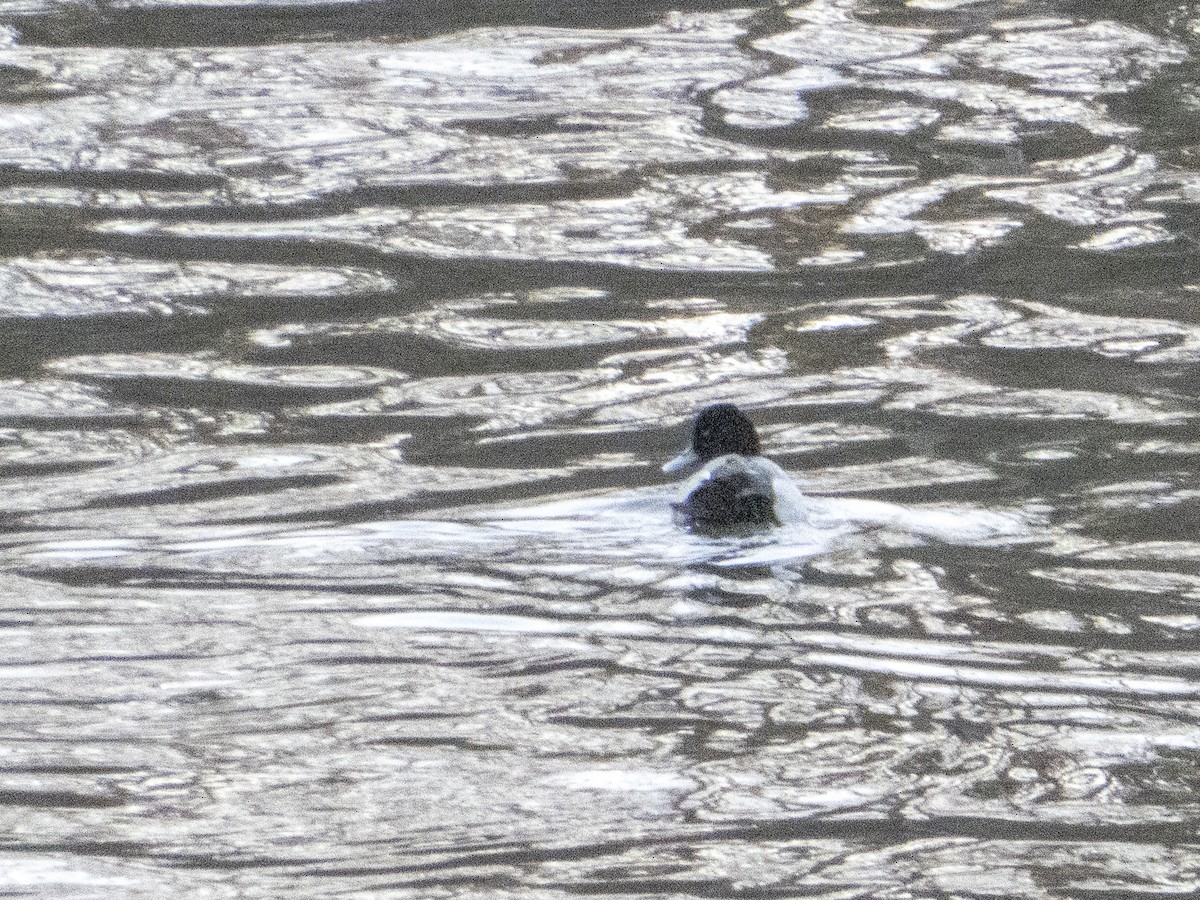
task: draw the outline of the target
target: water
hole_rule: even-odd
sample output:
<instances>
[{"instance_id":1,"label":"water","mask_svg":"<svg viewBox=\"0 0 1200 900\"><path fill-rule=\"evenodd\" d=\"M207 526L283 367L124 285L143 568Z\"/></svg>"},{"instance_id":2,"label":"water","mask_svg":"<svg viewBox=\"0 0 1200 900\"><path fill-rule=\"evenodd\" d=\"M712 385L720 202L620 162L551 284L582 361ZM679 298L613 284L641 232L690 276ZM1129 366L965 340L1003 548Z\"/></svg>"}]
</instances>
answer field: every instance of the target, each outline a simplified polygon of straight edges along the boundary
<instances>
[{"instance_id":1,"label":"water","mask_svg":"<svg viewBox=\"0 0 1200 900\"><path fill-rule=\"evenodd\" d=\"M1110 897L1179 895L1198 883L1200 613L1197 200L1196 15L1187 4L818 0L783 4L126 2L106 5L0 0L0 636L0 893L51 898L498 897ZM703 538L672 521L675 488L662 471L696 410L716 400L743 404L809 499L812 520L760 536Z\"/></svg>"}]
</instances>

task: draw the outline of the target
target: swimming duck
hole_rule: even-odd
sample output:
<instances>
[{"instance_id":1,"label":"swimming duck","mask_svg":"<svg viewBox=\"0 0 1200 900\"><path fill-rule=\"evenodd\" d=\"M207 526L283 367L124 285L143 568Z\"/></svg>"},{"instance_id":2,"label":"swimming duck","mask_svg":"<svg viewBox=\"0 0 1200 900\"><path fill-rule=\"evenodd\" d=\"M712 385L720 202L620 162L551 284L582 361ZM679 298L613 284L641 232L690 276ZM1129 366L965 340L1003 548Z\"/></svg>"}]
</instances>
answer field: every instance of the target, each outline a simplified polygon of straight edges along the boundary
<instances>
[{"instance_id":1,"label":"swimming duck","mask_svg":"<svg viewBox=\"0 0 1200 900\"><path fill-rule=\"evenodd\" d=\"M684 523L696 531L714 533L771 527L797 515L800 493L783 470L760 455L761 445L756 429L747 416L734 404L722 403L706 407L696 416L690 447L662 467L665 472L696 471L684 485L685 499L674 506Z\"/></svg>"}]
</instances>

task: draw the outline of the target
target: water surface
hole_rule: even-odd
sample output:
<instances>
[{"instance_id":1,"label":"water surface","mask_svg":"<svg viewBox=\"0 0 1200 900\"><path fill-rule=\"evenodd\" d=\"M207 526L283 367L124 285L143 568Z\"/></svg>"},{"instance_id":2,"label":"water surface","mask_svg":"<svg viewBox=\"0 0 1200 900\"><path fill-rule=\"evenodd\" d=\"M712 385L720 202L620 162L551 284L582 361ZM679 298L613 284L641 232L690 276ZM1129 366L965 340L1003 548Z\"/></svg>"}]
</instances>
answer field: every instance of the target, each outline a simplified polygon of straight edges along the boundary
<instances>
[{"instance_id":1,"label":"water surface","mask_svg":"<svg viewBox=\"0 0 1200 900\"><path fill-rule=\"evenodd\" d=\"M0 3L0 574L5 652L0 657L0 890L35 897L652 897L918 896L1063 898L1178 895L1197 883L1200 522L1196 209L1196 19L1186 5L945 0L669 4L129 2L99 6L15 0ZM721 540L688 533L671 516L674 488L661 470L702 405L739 402L822 514L807 526Z\"/></svg>"}]
</instances>

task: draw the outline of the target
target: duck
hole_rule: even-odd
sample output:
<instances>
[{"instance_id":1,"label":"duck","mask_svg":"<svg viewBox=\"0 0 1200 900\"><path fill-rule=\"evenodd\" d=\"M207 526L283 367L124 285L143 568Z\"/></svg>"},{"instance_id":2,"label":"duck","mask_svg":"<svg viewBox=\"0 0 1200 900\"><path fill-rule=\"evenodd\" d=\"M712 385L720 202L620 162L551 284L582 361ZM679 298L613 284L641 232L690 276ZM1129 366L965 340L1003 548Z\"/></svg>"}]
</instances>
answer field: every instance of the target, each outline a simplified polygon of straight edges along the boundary
<instances>
[{"instance_id":1,"label":"duck","mask_svg":"<svg viewBox=\"0 0 1200 900\"><path fill-rule=\"evenodd\" d=\"M683 487L684 500L673 505L681 522L693 531L708 534L764 530L801 517L799 491L786 473L778 465L761 455L761 442L754 424L734 403L719 403L704 408L697 415L693 425L690 446L663 466L663 472L692 472Z\"/></svg>"}]
</instances>

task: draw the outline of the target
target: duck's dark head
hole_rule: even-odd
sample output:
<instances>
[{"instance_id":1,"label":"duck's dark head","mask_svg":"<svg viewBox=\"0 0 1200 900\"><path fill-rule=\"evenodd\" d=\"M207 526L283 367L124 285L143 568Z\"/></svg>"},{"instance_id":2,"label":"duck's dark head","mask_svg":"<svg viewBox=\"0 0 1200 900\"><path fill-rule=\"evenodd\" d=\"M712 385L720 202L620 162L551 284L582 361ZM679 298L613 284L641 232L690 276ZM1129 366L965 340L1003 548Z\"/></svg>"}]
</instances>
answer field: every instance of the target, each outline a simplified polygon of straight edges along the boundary
<instances>
[{"instance_id":1,"label":"duck's dark head","mask_svg":"<svg viewBox=\"0 0 1200 900\"><path fill-rule=\"evenodd\" d=\"M662 468L667 472L673 472L704 464L718 457L730 454L746 456L758 456L761 451L761 445L755 426L738 407L728 402L707 407L698 414L694 424L690 447Z\"/></svg>"}]
</instances>

